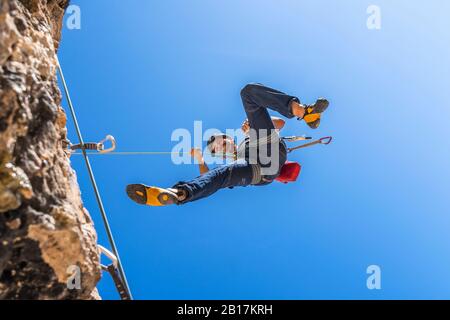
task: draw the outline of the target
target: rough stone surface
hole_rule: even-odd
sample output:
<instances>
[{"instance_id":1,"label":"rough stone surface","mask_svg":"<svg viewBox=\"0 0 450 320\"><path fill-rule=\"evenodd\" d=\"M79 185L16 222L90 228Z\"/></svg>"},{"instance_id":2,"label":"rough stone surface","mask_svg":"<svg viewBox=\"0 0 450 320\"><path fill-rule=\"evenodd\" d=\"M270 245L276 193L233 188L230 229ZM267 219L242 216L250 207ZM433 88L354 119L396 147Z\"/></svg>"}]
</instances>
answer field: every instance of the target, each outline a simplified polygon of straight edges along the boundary
<instances>
[{"instance_id":1,"label":"rough stone surface","mask_svg":"<svg viewBox=\"0 0 450 320\"><path fill-rule=\"evenodd\" d=\"M97 236L90 215L83 206L75 173L61 143L66 137L66 115L61 106L61 94L57 84L55 55L60 39L63 15L69 0L0 0L0 299L99 299L95 286L100 277L99 253L97 247ZM76 265L81 271L81 289L69 289L67 283L73 271Z\"/></svg>"}]
</instances>

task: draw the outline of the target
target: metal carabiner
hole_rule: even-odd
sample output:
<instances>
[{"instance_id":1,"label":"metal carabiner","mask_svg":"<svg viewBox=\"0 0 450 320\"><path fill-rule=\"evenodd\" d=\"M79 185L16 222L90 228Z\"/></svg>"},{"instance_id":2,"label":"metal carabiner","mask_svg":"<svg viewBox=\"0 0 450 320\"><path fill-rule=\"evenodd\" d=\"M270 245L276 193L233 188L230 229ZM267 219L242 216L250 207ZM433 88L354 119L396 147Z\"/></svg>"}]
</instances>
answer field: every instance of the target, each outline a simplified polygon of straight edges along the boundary
<instances>
[{"instance_id":1,"label":"metal carabiner","mask_svg":"<svg viewBox=\"0 0 450 320\"><path fill-rule=\"evenodd\" d=\"M110 259L115 268L119 267L118 266L118 260L116 256L110 251L104 247L100 245L98 245L99 250L101 254L103 254L108 258Z\"/></svg>"},{"instance_id":2,"label":"metal carabiner","mask_svg":"<svg viewBox=\"0 0 450 320\"><path fill-rule=\"evenodd\" d=\"M100 264L102 270L107 271L110 275L122 300L131 300L131 296L125 284L118 271L118 266L119 264L116 255L104 247L100 245L98 245L99 250L100 254L104 254L106 257L110 259L112 263L107 265Z\"/></svg>"},{"instance_id":3,"label":"metal carabiner","mask_svg":"<svg viewBox=\"0 0 450 320\"><path fill-rule=\"evenodd\" d=\"M310 147L316 145L320 144L327 145L331 143L332 139L331 135L327 137L324 137L314 141L301 145L292 148L288 148L288 153L290 153L296 150L297 150Z\"/></svg>"},{"instance_id":4,"label":"metal carabiner","mask_svg":"<svg viewBox=\"0 0 450 320\"><path fill-rule=\"evenodd\" d=\"M107 135L106 137L97 144L97 151L102 154L111 152L115 150L116 148L116 143L115 138L111 135ZM106 149L105 148L105 144L106 142L110 142L112 146Z\"/></svg>"},{"instance_id":5,"label":"metal carabiner","mask_svg":"<svg viewBox=\"0 0 450 320\"><path fill-rule=\"evenodd\" d=\"M328 136L326 137L322 137L324 138L319 139L320 143L326 145L330 144L333 138L334 137Z\"/></svg>"}]
</instances>

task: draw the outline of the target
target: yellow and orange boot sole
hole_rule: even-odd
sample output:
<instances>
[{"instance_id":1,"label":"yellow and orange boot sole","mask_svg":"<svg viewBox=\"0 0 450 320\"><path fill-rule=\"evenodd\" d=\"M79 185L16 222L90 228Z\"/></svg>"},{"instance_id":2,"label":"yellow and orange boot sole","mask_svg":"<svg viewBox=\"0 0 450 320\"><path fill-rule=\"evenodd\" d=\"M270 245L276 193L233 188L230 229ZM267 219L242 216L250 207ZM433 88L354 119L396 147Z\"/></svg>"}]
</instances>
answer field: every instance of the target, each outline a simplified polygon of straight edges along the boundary
<instances>
[{"instance_id":1,"label":"yellow and orange boot sole","mask_svg":"<svg viewBox=\"0 0 450 320\"><path fill-rule=\"evenodd\" d=\"M314 105L307 106L305 111L307 112L303 118L303 119L311 129L316 129L319 127L321 118L321 114L328 108L329 104L328 100L327 100L323 98L319 98Z\"/></svg>"},{"instance_id":2,"label":"yellow and orange boot sole","mask_svg":"<svg viewBox=\"0 0 450 320\"><path fill-rule=\"evenodd\" d=\"M164 206L178 203L177 195L170 191L166 189L157 187L149 186L142 184L131 184L126 187L127 196L134 201L139 204L153 206Z\"/></svg>"}]
</instances>

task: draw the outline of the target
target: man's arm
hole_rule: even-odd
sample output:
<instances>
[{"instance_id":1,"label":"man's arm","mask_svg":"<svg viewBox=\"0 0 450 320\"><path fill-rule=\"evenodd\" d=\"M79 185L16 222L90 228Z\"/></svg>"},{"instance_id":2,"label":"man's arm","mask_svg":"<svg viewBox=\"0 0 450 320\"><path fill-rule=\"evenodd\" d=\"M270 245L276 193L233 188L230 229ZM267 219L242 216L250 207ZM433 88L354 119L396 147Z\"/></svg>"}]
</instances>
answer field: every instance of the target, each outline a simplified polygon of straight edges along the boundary
<instances>
[{"instance_id":1,"label":"man's arm","mask_svg":"<svg viewBox=\"0 0 450 320\"><path fill-rule=\"evenodd\" d=\"M273 117L273 115L271 118L274 125L275 129L281 130L285 125L285 121L282 119L277 117ZM243 123L241 127L242 131L245 133L246 133L250 130L250 126L247 118Z\"/></svg>"},{"instance_id":2,"label":"man's arm","mask_svg":"<svg viewBox=\"0 0 450 320\"><path fill-rule=\"evenodd\" d=\"M209 170L209 169L204 160L203 157L201 150L197 148L192 148L191 151L191 156L198 160L200 173L202 176L203 174L208 172Z\"/></svg>"}]
</instances>

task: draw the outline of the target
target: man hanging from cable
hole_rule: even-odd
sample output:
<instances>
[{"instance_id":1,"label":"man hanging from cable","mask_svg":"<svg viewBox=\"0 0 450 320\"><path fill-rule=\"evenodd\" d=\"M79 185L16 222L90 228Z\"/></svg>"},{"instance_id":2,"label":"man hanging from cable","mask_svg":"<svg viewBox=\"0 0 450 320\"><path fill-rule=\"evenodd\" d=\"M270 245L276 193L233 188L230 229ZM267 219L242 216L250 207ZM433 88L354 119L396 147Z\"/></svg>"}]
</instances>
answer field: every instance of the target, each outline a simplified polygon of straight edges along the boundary
<instances>
[{"instance_id":1,"label":"man hanging from cable","mask_svg":"<svg viewBox=\"0 0 450 320\"><path fill-rule=\"evenodd\" d=\"M180 181L170 188L163 188L138 184L127 185L126 191L129 197L136 203L153 206L163 206L173 204L183 204L201 199L209 196L221 189L252 185L259 186L270 184L279 176L282 167L287 161L287 148L285 143L278 134L285 124L284 120L270 116L267 109L274 110L288 119L296 117L300 120L304 120L308 126L314 129L318 128L322 113L327 109L329 102L325 99L321 98L311 105L303 105L298 98L257 83L253 83L245 86L241 91L241 97L247 118L242 125L242 130L248 135L243 142L237 147L233 138L225 134L216 134L210 137L207 142L207 148L213 154L234 154L236 160L231 163L209 170L199 149L192 149L191 155L198 159L201 175L190 181Z\"/></svg>"}]
</instances>

